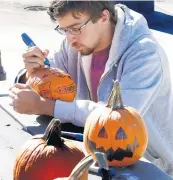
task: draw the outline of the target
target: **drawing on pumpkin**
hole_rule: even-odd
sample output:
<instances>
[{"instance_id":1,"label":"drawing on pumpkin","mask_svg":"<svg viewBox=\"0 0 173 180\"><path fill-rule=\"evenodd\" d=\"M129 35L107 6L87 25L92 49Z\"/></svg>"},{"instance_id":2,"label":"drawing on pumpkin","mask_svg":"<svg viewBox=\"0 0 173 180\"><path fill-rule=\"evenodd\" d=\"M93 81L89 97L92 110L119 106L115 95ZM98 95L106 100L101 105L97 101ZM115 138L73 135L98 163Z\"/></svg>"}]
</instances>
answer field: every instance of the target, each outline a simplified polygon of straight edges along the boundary
<instances>
[{"instance_id":1,"label":"drawing on pumpkin","mask_svg":"<svg viewBox=\"0 0 173 180\"><path fill-rule=\"evenodd\" d=\"M127 147L125 150L121 148L119 148L115 151L114 152L112 148L110 149L107 151L106 150L107 158L110 162L114 160L122 161L124 158L128 157L129 158L133 157L133 152L131 152Z\"/></svg>"},{"instance_id":2,"label":"drawing on pumpkin","mask_svg":"<svg viewBox=\"0 0 173 180\"><path fill-rule=\"evenodd\" d=\"M108 138L107 132L106 131L104 127L102 127L98 135L98 137L103 138Z\"/></svg>"},{"instance_id":3,"label":"drawing on pumpkin","mask_svg":"<svg viewBox=\"0 0 173 180\"><path fill-rule=\"evenodd\" d=\"M111 148L107 149L109 150L104 150L106 149L102 146L98 148L96 148L96 143L92 142L93 141L88 140L88 143L89 147L94 151L92 152L97 151L102 152L106 154L107 156L107 158L110 162L114 160L121 161L125 158L128 157L133 157L133 152L135 152L131 150L134 149L134 150L138 147L135 145L136 143L136 141L134 142L135 144L129 145L128 143L126 149L123 149L119 147L115 150L114 150ZM129 147L133 147L134 148L129 148Z\"/></svg>"},{"instance_id":4,"label":"drawing on pumpkin","mask_svg":"<svg viewBox=\"0 0 173 180\"><path fill-rule=\"evenodd\" d=\"M68 86L61 86L56 89L55 92L58 92L60 94L64 94L71 93L75 91L75 86L76 85L72 84Z\"/></svg>"},{"instance_id":5,"label":"drawing on pumpkin","mask_svg":"<svg viewBox=\"0 0 173 180\"><path fill-rule=\"evenodd\" d=\"M39 92L41 96L47 97L51 98L52 97L51 92L51 82L49 81L45 83L39 86L38 86L40 91L41 92Z\"/></svg>"},{"instance_id":6,"label":"drawing on pumpkin","mask_svg":"<svg viewBox=\"0 0 173 180\"><path fill-rule=\"evenodd\" d=\"M40 69L32 73L27 82L28 86L29 85L37 92L42 96L46 98L57 99L59 98L61 101L65 101L70 102L74 100L76 90L76 86L73 80L70 76L70 75L58 69L54 68L42 68L44 69ZM62 85L62 89L61 87Z\"/></svg>"},{"instance_id":7,"label":"drawing on pumpkin","mask_svg":"<svg viewBox=\"0 0 173 180\"><path fill-rule=\"evenodd\" d=\"M46 74L41 77L44 78L48 77L48 75Z\"/></svg>"},{"instance_id":8,"label":"drawing on pumpkin","mask_svg":"<svg viewBox=\"0 0 173 180\"><path fill-rule=\"evenodd\" d=\"M60 86L62 87L58 87L58 93L63 94L67 94L67 86Z\"/></svg>"},{"instance_id":9,"label":"drawing on pumpkin","mask_svg":"<svg viewBox=\"0 0 173 180\"><path fill-rule=\"evenodd\" d=\"M40 93L40 95L46 98L51 98L52 97L51 94L50 90L41 90Z\"/></svg>"},{"instance_id":10,"label":"drawing on pumpkin","mask_svg":"<svg viewBox=\"0 0 173 180\"><path fill-rule=\"evenodd\" d=\"M71 85L65 87L67 87L67 92L70 93L75 92L76 88L75 90L75 84L69 84Z\"/></svg>"},{"instance_id":11,"label":"drawing on pumpkin","mask_svg":"<svg viewBox=\"0 0 173 180\"><path fill-rule=\"evenodd\" d=\"M122 127L120 127L117 132L116 135L115 139L117 140L126 139L127 139L127 136Z\"/></svg>"},{"instance_id":12,"label":"drawing on pumpkin","mask_svg":"<svg viewBox=\"0 0 173 180\"><path fill-rule=\"evenodd\" d=\"M88 144L93 151L100 151L106 154L107 155L107 159L110 161L116 160L121 161L126 157L133 157L133 153L139 146L138 140L137 139L135 135L133 144L127 144L126 149L123 149L119 147L114 151L112 148L110 148L107 150L105 150L103 146L102 146L98 148L96 147L96 143L93 142L88 139ZM125 139L127 139L127 136L124 131L122 127L120 127L117 132L116 135L116 140ZM103 138L108 138L108 136L104 127L103 126L99 132L98 137Z\"/></svg>"},{"instance_id":13,"label":"drawing on pumpkin","mask_svg":"<svg viewBox=\"0 0 173 180\"><path fill-rule=\"evenodd\" d=\"M51 89L51 82L49 81L45 83L40 85L39 88L40 89L43 91Z\"/></svg>"}]
</instances>

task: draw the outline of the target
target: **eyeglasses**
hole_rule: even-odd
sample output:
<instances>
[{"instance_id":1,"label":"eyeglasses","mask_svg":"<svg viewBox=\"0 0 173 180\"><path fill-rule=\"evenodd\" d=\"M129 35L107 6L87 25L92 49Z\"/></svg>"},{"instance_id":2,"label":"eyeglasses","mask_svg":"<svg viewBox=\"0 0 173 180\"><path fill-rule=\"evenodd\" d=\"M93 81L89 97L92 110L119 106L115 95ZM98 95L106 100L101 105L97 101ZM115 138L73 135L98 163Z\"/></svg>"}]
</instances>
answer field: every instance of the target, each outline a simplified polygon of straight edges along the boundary
<instances>
[{"instance_id":1,"label":"eyeglasses","mask_svg":"<svg viewBox=\"0 0 173 180\"><path fill-rule=\"evenodd\" d=\"M59 33L63 35L66 35L67 32L71 34L72 35L77 35L81 34L81 29L83 28L90 22L91 18L88 20L83 24L82 25L81 27L77 28L70 28L68 29L60 28L59 25L54 29Z\"/></svg>"}]
</instances>

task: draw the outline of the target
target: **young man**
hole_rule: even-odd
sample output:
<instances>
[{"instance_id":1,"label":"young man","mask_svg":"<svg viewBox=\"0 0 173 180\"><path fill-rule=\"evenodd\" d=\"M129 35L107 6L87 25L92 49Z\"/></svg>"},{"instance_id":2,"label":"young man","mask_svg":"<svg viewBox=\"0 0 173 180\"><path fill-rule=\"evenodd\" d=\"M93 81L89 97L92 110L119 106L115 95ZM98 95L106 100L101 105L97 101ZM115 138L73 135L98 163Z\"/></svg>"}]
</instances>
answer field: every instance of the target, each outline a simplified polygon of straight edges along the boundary
<instances>
[{"instance_id":1,"label":"young man","mask_svg":"<svg viewBox=\"0 0 173 180\"><path fill-rule=\"evenodd\" d=\"M62 123L71 122L77 126L84 126L87 116L96 108L106 103L112 89L113 84L112 81L118 79L120 83L121 91L124 104L136 108L144 118L148 128L149 136L148 148L146 153L146 157L155 164L169 174L173 176L173 123L172 119L173 115L173 100L170 79L168 62L164 53L156 42L151 33L143 16L131 10L124 6L116 5L114 10L113 5L107 1L60 1L54 0L49 9L48 13L57 25L56 30L60 33L66 36L61 48L53 57L51 61L51 66L59 68L71 75L77 86L76 99L71 103L42 98L25 84L15 84L11 89L10 95L13 100L12 106L16 112L28 114L46 114L61 119ZM37 47L33 47L23 54L23 58L27 74L22 76L23 83L25 82L32 72L44 66L44 60L48 53L47 51L42 51Z\"/></svg>"}]
</instances>

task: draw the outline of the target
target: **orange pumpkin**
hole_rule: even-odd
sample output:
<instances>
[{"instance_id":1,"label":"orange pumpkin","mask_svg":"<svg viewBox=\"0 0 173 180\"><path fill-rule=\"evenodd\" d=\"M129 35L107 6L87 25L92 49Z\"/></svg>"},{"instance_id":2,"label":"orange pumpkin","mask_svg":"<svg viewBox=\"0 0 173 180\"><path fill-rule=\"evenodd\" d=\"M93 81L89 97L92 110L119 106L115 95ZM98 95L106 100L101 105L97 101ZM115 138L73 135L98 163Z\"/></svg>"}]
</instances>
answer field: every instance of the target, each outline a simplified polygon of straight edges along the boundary
<instances>
[{"instance_id":1,"label":"orange pumpkin","mask_svg":"<svg viewBox=\"0 0 173 180\"><path fill-rule=\"evenodd\" d=\"M13 173L13 180L52 180L59 177L68 177L73 169L84 156L85 156L81 149L77 147L79 145L74 141L70 140L61 138L60 121L54 119L50 123L45 131L44 135L39 135L35 136L28 141L26 143L21 149L17 156L14 166Z\"/></svg>"},{"instance_id":2,"label":"orange pumpkin","mask_svg":"<svg viewBox=\"0 0 173 180\"><path fill-rule=\"evenodd\" d=\"M38 69L37 71L33 72L26 83L27 84L29 85L37 92L43 97L53 99L57 99L63 101L70 102L74 100L76 88L75 84L70 75L65 73L59 69L55 68L49 68L45 67L45 68Z\"/></svg>"},{"instance_id":3,"label":"orange pumpkin","mask_svg":"<svg viewBox=\"0 0 173 180\"><path fill-rule=\"evenodd\" d=\"M134 108L123 105L120 93L119 83L114 81L114 86L106 107L98 108L93 111L87 118L84 130L84 141L87 152L92 154L95 159L94 152L102 152L106 154L109 166L115 166L119 167L128 166L135 163L139 159L142 157L146 149L148 141L148 135L146 126L143 119L140 115Z\"/></svg>"}]
</instances>

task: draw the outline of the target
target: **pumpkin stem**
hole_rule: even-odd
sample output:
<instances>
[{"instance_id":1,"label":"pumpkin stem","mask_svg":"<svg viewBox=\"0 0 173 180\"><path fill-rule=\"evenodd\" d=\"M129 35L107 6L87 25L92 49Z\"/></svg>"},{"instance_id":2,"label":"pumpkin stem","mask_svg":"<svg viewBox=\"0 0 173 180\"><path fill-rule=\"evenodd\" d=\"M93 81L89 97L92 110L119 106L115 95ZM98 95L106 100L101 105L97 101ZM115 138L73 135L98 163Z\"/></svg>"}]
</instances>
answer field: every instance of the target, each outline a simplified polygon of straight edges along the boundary
<instances>
[{"instance_id":1,"label":"pumpkin stem","mask_svg":"<svg viewBox=\"0 0 173 180\"><path fill-rule=\"evenodd\" d=\"M123 109L124 109L124 107L121 96L119 83L116 79L116 81L113 81L113 88L109 97L107 106L105 107L112 108L112 110Z\"/></svg>"},{"instance_id":2,"label":"pumpkin stem","mask_svg":"<svg viewBox=\"0 0 173 180\"><path fill-rule=\"evenodd\" d=\"M91 163L92 165L94 161L92 156L90 155L92 154L89 154L83 158L75 167L71 173L68 179L69 180L76 180L74 179L78 180L76 179L80 180L78 179L82 180L83 179L82 176L85 172L87 170L88 170L91 165Z\"/></svg>"},{"instance_id":3,"label":"pumpkin stem","mask_svg":"<svg viewBox=\"0 0 173 180\"><path fill-rule=\"evenodd\" d=\"M52 119L45 131L44 136L43 134L43 138L47 143L47 145L52 145L56 147L60 147L59 148L63 146L63 144L64 140L62 139L61 138L61 124L60 120L56 119Z\"/></svg>"}]
</instances>

